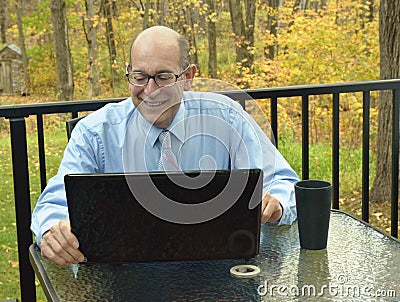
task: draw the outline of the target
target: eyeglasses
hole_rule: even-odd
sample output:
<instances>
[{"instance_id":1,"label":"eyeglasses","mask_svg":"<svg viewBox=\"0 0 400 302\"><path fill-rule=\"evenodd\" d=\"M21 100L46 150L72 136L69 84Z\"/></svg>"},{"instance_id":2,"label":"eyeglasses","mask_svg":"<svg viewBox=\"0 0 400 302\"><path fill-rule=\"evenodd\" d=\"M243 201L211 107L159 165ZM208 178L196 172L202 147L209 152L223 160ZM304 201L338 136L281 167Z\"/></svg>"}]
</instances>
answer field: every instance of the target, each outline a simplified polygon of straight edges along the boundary
<instances>
[{"instance_id":1,"label":"eyeglasses","mask_svg":"<svg viewBox=\"0 0 400 302\"><path fill-rule=\"evenodd\" d=\"M175 74L171 72L161 72L156 74L152 76L144 72L130 72L126 71L126 76L128 80L129 83L135 86L143 87L147 85L150 79L153 79L158 86L161 87L165 87L174 85L178 79L179 78L189 69L190 65L187 68L179 74Z\"/></svg>"}]
</instances>

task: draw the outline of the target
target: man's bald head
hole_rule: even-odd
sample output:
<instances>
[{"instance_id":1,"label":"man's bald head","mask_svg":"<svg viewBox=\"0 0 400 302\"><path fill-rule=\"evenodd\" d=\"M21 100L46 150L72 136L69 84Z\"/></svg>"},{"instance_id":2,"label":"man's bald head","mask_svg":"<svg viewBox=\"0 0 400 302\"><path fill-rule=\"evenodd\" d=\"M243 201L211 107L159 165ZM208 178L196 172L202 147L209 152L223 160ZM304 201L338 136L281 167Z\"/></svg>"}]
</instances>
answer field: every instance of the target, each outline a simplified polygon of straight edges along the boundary
<instances>
[{"instance_id":1,"label":"man's bald head","mask_svg":"<svg viewBox=\"0 0 400 302\"><path fill-rule=\"evenodd\" d=\"M130 55L131 67L132 65L132 52L137 44L146 44L150 42L155 42L160 44L160 46L168 44L173 45L175 44L179 52L179 58L180 56L179 63L181 68L184 69L189 65L189 46L187 41L185 37L181 35L172 29L164 26L154 26L144 30L136 36L132 43L130 51L131 51Z\"/></svg>"},{"instance_id":2,"label":"man's bald head","mask_svg":"<svg viewBox=\"0 0 400 302\"><path fill-rule=\"evenodd\" d=\"M147 38L154 39L155 37L160 38L164 38L168 40L172 40L173 38L176 42L180 35L175 31L167 27L163 26L154 26L144 30L140 33L137 36L135 40L139 42L142 39L149 39Z\"/></svg>"}]
</instances>

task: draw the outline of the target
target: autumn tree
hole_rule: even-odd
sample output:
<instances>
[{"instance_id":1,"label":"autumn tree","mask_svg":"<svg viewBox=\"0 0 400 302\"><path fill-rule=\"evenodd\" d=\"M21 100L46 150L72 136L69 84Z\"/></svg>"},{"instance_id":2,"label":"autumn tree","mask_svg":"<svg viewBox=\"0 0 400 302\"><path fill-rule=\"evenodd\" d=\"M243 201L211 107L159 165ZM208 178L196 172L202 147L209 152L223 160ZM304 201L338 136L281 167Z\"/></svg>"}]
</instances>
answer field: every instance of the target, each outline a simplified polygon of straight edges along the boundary
<instances>
[{"instance_id":1,"label":"autumn tree","mask_svg":"<svg viewBox=\"0 0 400 302\"><path fill-rule=\"evenodd\" d=\"M0 0L0 40L1 38L0 43L6 43L6 39L7 21L7 5L8 1L6 0Z\"/></svg>"},{"instance_id":2,"label":"autumn tree","mask_svg":"<svg viewBox=\"0 0 400 302\"><path fill-rule=\"evenodd\" d=\"M295 0L294 3L293 7L295 11L303 11L307 9L311 9L315 11L319 11L317 10L322 9L327 5L327 0Z\"/></svg>"},{"instance_id":3,"label":"autumn tree","mask_svg":"<svg viewBox=\"0 0 400 302\"><path fill-rule=\"evenodd\" d=\"M253 72L254 52L254 28L255 24L256 2L255 0L248 0L244 1L238 0L229 0L229 7L235 43L237 70L239 80L237 84L242 88L249 88L249 83L242 80L246 74Z\"/></svg>"},{"instance_id":4,"label":"autumn tree","mask_svg":"<svg viewBox=\"0 0 400 302\"><path fill-rule=\"evenodd\" d=\"M104 18L105 18L106 37L109 54L109 60L111 76L111 87L114 88L115 84L115 69L114 67L116 63L117 55L117 49L115 40L115 36L113 22L113 14L114 8L113 3L109 0L102 0L101 6Z\"/></svg>"},{"instance_id":5,"label":"autumn tree","mask_svg":"<svg viewBox=\"0 0 400 302\"><path fill-rule=\"evenodd\" d=\"M92 0L86 0L85 3L86 14L86 18L82 17L83 26L88 47L88 89L89 99L92 99L93 95L95 98L101 94L101 86L99 81L100 75L99 69L98 54L97 32L97 28L99 23L99 15L95 14L96 2L98 1Z\"/></svg>"},{"instance_id":6,"label":"autumn tree","mask_svg":"<svg viewBox=\"0 0 400 302\"><path fill-rule=\"evenodd\" d=\"M267 59L274 60L277 50L277 42L278 26L279 4L279 0L268 0L267 3L262 4L262 10L266 10L267 16L266 22L262 19L260 21L265 29L267 38L266 41L267 41L264 47L264 54Z\"/></svg>"},{"instance_id":7,"label":"autumn tree","mask_svg":"<svg viewBox=\"0 0 400 302\"><path fill-rule=\"evenodd\" d=\"M143 22L142 29L144 30L150 27L149 22L149 12L151 3L150 0L146 0L142 5L142 1L140 1L142 6L143 6Z\"/></svg>"},{"instance_id":8,"label":"autumn tree","mask_svg":"<svg viewBox=\"0 0 400 302\"><path fill-rule=\"evenodd\" d=\"M196 30L195 28L196 18L195 16L196 8L193 3L187 3L187 1L183 1L182 5L180 7L176 16L178 18L181 29L181 32L188 40L190 48L190 61L198 67L198 72L201 73L201 68L198 61L197 44ZM183 18L179 18L179 16L183 16Z\"/></svg>"},{"instance_id":9,"label":"autumn tree","mask_svg":"<svg viewBox=\"0 0 400 302\"><path fill-rule=\"evenodd\" d=\"M73 99L74 88L73 75L73 71L70 51L68 31L66 15L66 6L64 0L50 0L50 7L52 20L54 41L56 58L57 74L57 96L59 101L68 101Z\"/></svg>"},{"instance_id":10,"label":"autumn tree","mask_svg":"<svg viewBox=\"0 0 400 302\"><path fill-rule=\"evenodd\" d=\"M361 7L360 18L361 16L361 26L364 27L365 23L372 22L374 17L374 7L375 5L374 0L362 0Z\"/></svg>"},{"instance_id":11,"label":"autumn tree","mask_svg":"<svg viewBox=\"0 0 400 302\"><path fill-rule=\"evenodd\" d=\"M392 95L391 91L384 91L380 93L379 104L378 129L376 170L375 179L370 194L370 200L380 202L388 200L391 195L391 150L392 140L391 136L392 128L391 120L392 104ZM400 78L400 1L381 0L380 5L379 19L380 53L380 79L396 79Z\"/></svg>"},{"instance_id":12,"label":"autumn tree","mask_svg":"<svg viewBox=\"0 0 400 302\"><path fill-rule=\"evenodd\" d=\"M22 16L24 12L22 8L22 1L16 1L15 4L17 19L17 24L19 36L19 43L21 50L22 56L24 84L21 92L24 96L29 94L30 84L30 77L28 69L28 61L26 52L25 39L25 38L22 21Z\"/></svg>"},{"instance_id":13,"label":"autumn tree","mask_svg":"<svg viewBox=\"0 0 400 302\"><path fill-rule=\"evenodd\" d=\"M217 78L217 60L216 31L216 27L215 23L216 21L215 0L207 0L208 16L207 18L208 30L208 76L212 78Z\"/></svg>"}]
</instances>

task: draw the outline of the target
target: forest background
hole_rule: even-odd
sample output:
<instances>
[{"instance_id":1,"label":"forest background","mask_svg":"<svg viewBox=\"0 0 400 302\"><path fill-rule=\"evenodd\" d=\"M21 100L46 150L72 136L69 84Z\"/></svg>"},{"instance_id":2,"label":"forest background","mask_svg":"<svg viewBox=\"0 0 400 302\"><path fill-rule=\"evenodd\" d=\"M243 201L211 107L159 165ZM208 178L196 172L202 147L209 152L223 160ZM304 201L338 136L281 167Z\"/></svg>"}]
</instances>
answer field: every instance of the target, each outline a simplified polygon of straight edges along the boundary
<instances>
[{"instance_id":1,"label":"forest background","mask_svg":"<svg viewBox=\"0 0 400 302\"><path fill-rule=\"evenodd\" d=\"M164 25L172 28L188 37L191 47L191 62L198 66L198 77L218 79L239 88L257 88L359 81L380 79L379 0L210 0L89 0L81 1L65 0L22 0L12 1L0 0L0 25L1 47L10 43L18 45L25 55L23 72L25 84L21 92L27 96L0 96L0 105L67 100L95 99L128 96L128 86L125 75L125 62L129 61L129 50L133 37L143 29L153 25ZM362 97L356 94L346 94L341 97L340 135L342 152L341 159L352 172L341 172L341 181L346 184L340 201L342 207L360 216L361 181L356 175L361 173ZM311 162L322 171L317 177L330 177L330 162L322 159L330 157L331 119L331 100L325 97L311 98L311 140L314 145ZM285 156L290 157L293 149L300 145L301 135L301 99L284 99L279 102L280 147ZM15 234L3 237L2 233L15 232L15 220L5 223L2 217L0 259L9 263L0 281L0 298L15 296L18 285ZM50 175L54 174L65 143L60 143L58 136L65 136L64 125L58 115L44 122L55 134L48 137L51 143L46 152L49 156ZM10 184L11 171L9 155L8 122L0 119L1 167L8 169L3 183ZM390 204L384 202L377 205L371 205L371 222L389 232ZM371 94L371 150L375 151L378 125L378 94ZM14 214L5 209L13 202L11 190L7 195L8 201L0 200L0 214L3 218ZM56 47L62 43L69 50L64 57L56 56ZM301 157L287 159L299 174L301 158ZM63 27L67 28L64 36L53 33ZM33 202L37 198L39 190L31 192ZM374 168L374 154L371 154L371 175ZM32 160L33 169L37 169L37 160ZM29 131L36 127L32 121Z\"/></svg>"},{"instance_id":2,"label":"forest background","mask_svg":"<svg viewBox=\"0 0 400 302\"><path fill-rule=\"evenodd\" d=\"M65 38L70 50L73 84L72 99L88 99L102 97L122 96L127 94L127 83L124 74L125 62L129 60L129 47L134 36L144 28L154 25L166 25L187 36L191 45L191 59L199 68L198 76L216 78L234 84L239 84L240 88L252 88L379 79L379 48L378 17L379 1L363 0L285 0L243 1L187 0L171 1L151 0L143 1L123 0L117 1L107 0L65 1L65 6L54 4L62 1L18 1L14 3L1 0L3 13L6 17L1 28L2 43L24 44L28 61L29 87L25 88L31 94L55 99L55 95L61 92L57 88L57 77L55 39L53 35L52 12L63 9L68 32ZM56 21L62 25L63 13ZM18 25L19 17L21 22L21 29ZM59 58L67 62L68 58ZM64 69L70 68L65 64Z\"/></svg>"}]
</instances>

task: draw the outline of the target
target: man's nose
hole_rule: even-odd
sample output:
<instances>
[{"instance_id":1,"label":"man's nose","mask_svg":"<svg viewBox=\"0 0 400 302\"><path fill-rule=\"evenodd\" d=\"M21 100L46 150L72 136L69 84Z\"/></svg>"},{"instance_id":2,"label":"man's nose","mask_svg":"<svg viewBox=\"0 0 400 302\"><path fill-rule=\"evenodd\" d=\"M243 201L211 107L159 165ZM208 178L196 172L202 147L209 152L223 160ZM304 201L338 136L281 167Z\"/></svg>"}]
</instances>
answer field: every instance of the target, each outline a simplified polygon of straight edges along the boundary
<instances>
[{"instance_id":1,"label":"man's nose","mask_svg":"<svg viewBox=\"0 0 400 302\"><path fill-rule=\"evenodd\" d=\"M154 94L154 92L155 92L161 88L156 84L154 78L150 78L146 86L144 92L145 90L146 95L150 96Z\"/></svg>"}]
</instances>

